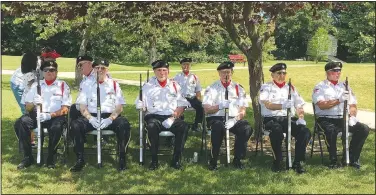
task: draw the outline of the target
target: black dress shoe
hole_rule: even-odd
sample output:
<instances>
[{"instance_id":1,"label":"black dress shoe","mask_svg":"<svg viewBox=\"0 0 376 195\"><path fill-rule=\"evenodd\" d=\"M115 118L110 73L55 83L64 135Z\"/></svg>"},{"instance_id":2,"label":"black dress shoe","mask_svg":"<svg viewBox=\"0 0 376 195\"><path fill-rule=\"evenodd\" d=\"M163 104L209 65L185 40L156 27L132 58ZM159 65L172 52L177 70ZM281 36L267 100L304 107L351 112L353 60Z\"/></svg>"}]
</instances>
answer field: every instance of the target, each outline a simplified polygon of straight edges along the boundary
<instances>
[{"instance_id":1,"label":"black dress shoe","mask_svg":"<svg viewBox=\"0 0 376 195\"><path fill-rule=\"evenodd\" d=\"M307 171L303 168L302 162L294 162L292 166L292 170L293 169L299 174L301 174Z\"/></svg>"},{"instance_id":2,"label":"black dress shoe","mask_svg":"<svg viewBox=\"0 0 376 195\"><path fill-rule=\"evenodd\" d=\"M119 166L118 171L123 171L127 169L125 158L119 158Z\"/></svg>"},{"instance_id":3,"label":"black dress shoe","mask_svg":"<svg viewBox=\"0 0 376 195\"><path fill-rule=\"evenodd\" d=\"M282 166L281 161L273 161L273 163L272 168L271 168L273 172L280 172L282 170Z\"/></svg>"},{"instance_id":4,"label":"black dress shoe","mask_svg":"<svg viewBox=\"0 0 376 195\"><path fill-rule=\"evenodd\" d=\"M329 169L336 169L342 167L338 165L337 162L338 161L332 160L328 166Z\"/></svg>"},{"instance_id":5,"label":"black dress shoe","mask_svg":"<svg viewBox=\"0 0 376 195\"><path fill-rule=\"evenodd\" d=\"M233 162L233 166L238 169L244 169L245 168L243 164L242 164L240 160L234 159Z\"/></svg>"},{"instance_id":6,"label":"black dress shoe","mask_svg":"<svg viewBox=\"0 0 376 195\"><path fill-rule=\"evenodd\" d=\"M217 164L209 164L208 170L209 169L210 171L214 171L218 170Z\"/></svg>"},{"instance_id":7,"label":"black dress shoe","mask_svg":"<svg viewBox=\"0 0 376 195\"><path fill-rule=\"evenodd\" d=\"M196 132L200 132L202 128L201 129L201 125L197 124L194 124L191 129L192 131Z\"/></svg>"},{"instance_id":8,"label":"black dress shoe","mask_svg":"<svg viewBox=\"0 0 376 195\"><path fill-rule=\"evenodd\" d=\"M32 156L30 157L25 157L17 167L17 169L23 169L28 167L32 165L33 163L34 165L34 160Z\"/></svg>"},{"instance_id":9,"label":"black dress shoe","mask_svg":"<svg viewBox=\"0 0 376 195\"><path fill-rule=\"evenodd\" d=\"M356 162L351 162L350 165L351 166L357 169L360 169L361 167L360 162L358 161L354 161Z\"/></svg>"},{"instance_id":10,"label":"black dress shoe","mask_svg":"<svg viewBox=\"0 0 376 195\"><path fill-rule=\"evenodd\" d=\"M46 164L47 168L51 169L55 169L56 166L55 165L53 158L53 156L51 157L52 156L48 156Z\"/></svg>"},{"instance_id":11,"label":"black dress shoe","mask_svg":"<svg viewBox=\"0 0 376 195\"><path fill-rule=\"evenodd\" d=\"M78 172L82 170L85 165L85 163L83 159L78 159L75 165L72 167L70 169L71 172Z\"/></svg>"},{"instance_id":12,"label":"black dress shoe","mask_svg":"<svg viewBox=\"0 0 376 195\"><path fill-rule=\"evenodd\" d=\"M182 170L183 169L182 166L179 161L172 161L170 165L171 167L178 170Z\"/></svg>"},{"instance_id":13,"label":"black dress shoe","mask_svg":"<svg viewBox=\"0 0 376 195\"><path fill-rule=\"evenodd\" d=\"M208 168L210 171L214 171L218 170L217 163L217 161L211 160L210 159L210 163Z\"/></svg>"},{"instance_id":14,"label":"black dress shoe","mask_svg":"<svg viewBox=\"0 0 376 195\"><path fill-rule=\"evenodd\" d=\"M152 161L149 167L149 170L154 170L158 169L159 165L158 166L158 162Z\"/></svg>"}]
</instances>

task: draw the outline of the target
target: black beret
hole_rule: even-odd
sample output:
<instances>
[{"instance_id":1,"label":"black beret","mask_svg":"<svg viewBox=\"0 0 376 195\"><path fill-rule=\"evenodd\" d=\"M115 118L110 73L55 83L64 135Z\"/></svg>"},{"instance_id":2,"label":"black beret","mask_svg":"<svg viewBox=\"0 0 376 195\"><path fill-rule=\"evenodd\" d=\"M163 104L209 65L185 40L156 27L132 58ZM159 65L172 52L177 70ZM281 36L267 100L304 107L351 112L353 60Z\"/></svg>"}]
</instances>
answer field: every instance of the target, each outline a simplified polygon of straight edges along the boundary
<instances>
[{"instance_id":1,"label":"black beret","mask_svg":"<svg viewBox=\"0 0 376 195\"><path fill-rule=\"evenodd\" d=\"M217 70L227 69L231 69L235 66L234 65L231 61L224 61L226 62L222 62L217 68Z\"/></svg>"},{"instance_id":2,"label":"black beret","mask_svg":"<svg viewBox=\"0 0 376 195\"><path fill-rule=\"evenodd\" d=\"M339 62L331 61L333 62L328 62L325 66L325 71L327 71L333 69L342 69L342 64L343 63Z\"/></svg>"},{"instance_id":3,"label":"black beret","mask_svg":"<svg viewBox=\"0 0 376 195\"><path fill-rule=\"evenodd\" d=\"M30 72L31 72L37 68L37 62L38 60L37 55L31 52L26 52L23 56L21 62L21 72L24 74Z\"/></svg>"},{"instance_id":4,"label":"black beret","mask_svg":"<svg viewBox=\"0 0 376 195\"><path fill-rule=\"evenodd\" d=\"M191 63L192 62L192 58L182 58L184 59L180 60L180 64L187 62Z\"/></svg>"},{"instance_id":5,"label":"black beret","mask_svg":"<svg viewBox=\"0 0 376 195\"><path fill-rule=\"evenodd\" d=\"M97 61L96 59L92 65L93 69L95 66L101 65L105 65L103 66L109 67L109 63L108 60L104 59L98 59Z\"/></svg>"},{"instance_id":6,"label":"black beret","mask_svg":"<svg viewBox=\"0 0 376 195\"><path fill-rule=\"evenodd\" d=\"M58 68L58 64L54 61L43 61L40 68L42 70L47 67L53 67L57 69Z\"/></svg>"},{"instance_id":7,"label":"black beret","mask_svg":"<svg viewBox=\"0 0 376 195\"><path fill-rule=\"evenodd\" d=\"M154 61L151 65L153 68L153 70L157 68L166 67L164 68L169 68L169 66L168 62L166 62L162 60L156 60L158 61Z\"/></svg>"},{"instance_id":8,"label":"black beret","mask_svg":"<svg viewBox=\"0 0 376 195\"><path fill-rule=\"evenodd\" d=\"M76 59L76 64L77 64L82 61L93 61L93 58L90 56L85 55L83 56L78 56Z\"/></svg>"},{"instance_id":9,"label":"black beret","mask_svg":"<svg viewBox=\"0 0 376 195\"><path fill-rule=\"evenodd\" d=\"M287 69L287 65L284 63L278 63L274 65L269 69L269 71L274 73L275 72L281 70L285 70Z\"/></svg>"}]
</instances>

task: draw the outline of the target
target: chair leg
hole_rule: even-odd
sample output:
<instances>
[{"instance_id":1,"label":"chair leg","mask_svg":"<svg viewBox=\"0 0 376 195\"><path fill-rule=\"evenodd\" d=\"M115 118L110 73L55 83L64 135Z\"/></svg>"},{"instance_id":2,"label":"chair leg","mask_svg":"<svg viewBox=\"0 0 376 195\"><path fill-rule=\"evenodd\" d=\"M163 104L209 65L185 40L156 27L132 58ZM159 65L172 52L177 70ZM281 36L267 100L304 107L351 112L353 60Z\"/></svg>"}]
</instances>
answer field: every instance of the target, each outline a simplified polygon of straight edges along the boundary
<instances>
[{"instance_id":1,"label":"chair leg","mask_svg":"<svg viewBox=\"0 0 376 195\"><path fill-rule=\"evenodd\" d=\"M324 164L324 161L323 152L321 140L320 133L317 133L319 142L320 151L320 155L322 164Z\"/></svg>"},{"instance_id":2,"label":"chair leg","mask_svg":"<svg viewBox=\"0 0 376 195\"><path fill-rule=\"evenodd\" d=\"M263 156L263 143L264 139L263 141L263 136L261 136L261 156Z\"/></svg>"},{"instance_id":3,"label":"chair leg","mask_svg":"<svg viewBox=\"0 0 376 195\"><path fill-rule=\"evenodd\" d=\"M316 134L316 130L314 130L313 137L312 138L311 149L311 153L310 158L312 158L313 154L314 147L314 143Z\"/></svg>"}]
</instances>

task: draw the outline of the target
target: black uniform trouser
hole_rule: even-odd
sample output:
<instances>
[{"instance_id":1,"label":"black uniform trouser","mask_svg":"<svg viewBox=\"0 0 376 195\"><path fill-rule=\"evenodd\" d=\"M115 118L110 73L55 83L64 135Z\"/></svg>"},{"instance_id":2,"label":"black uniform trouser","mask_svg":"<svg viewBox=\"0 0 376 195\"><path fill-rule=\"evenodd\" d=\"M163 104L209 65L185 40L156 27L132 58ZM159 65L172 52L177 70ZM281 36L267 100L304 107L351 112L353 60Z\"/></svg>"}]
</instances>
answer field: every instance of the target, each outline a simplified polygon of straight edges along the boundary
<instances>
[{"instance_id":1,"label":"black uniform trouser","mask_svg":"<svg viewBox=\"0 0 376 195\"><path fill-rule=\"evenodd\" d=\"M343 127L343 118L336 119L334 118L318 117L318 123L320 130L323 130L325 134L325 139L328 147L329 155L330 160L337 161L337 149L336 142L338 133L342 131L342 136L343 152L345 152L345 131ZM349 126L349 132L353 133L349 148L349 156L351 162L355 162L359 160L360 155L362 148L369 133L369 127L362 123L358 122L353 126Z\"/></svg>"},{"instance_id":2,"label":"black uniform trouser","mask_svg":"<svg viewBox=\"0 0 376 195\"><path fill-rule=\"evenodd\" d=\"M195 124L197 125L198 123L202 123L203 117L203 111L204 113L202 103L201 101L196 98L198 97L193 97L195 98L186 98L191 105L196 111L195 120Z\"/></svg>"},{"instance_id":3,"label":"black uniform trouser","mask_svg":"<svg viewBox=\"0 0 376 195\"><path fill-rule=\"evenodd\" d=\"M247 143L249 139L253 132L253 130L248 121L244 120L238 120L233 127L228 130L235 134L235 145L234 143L235 153L234 158L239 160L245 158L246 155ZM212 159L215 163L217 161L220 150L220 147L224 138L226 134L225 121L225 117L219 116L213 116L207 118L207 123L208 127L212 129L211 136L212 147L211 152Z\"/></svg>"},{"instance_id":4,"label":"black uniform trouser","mask_svg":"<svg viewBox=\"0 0 376 195\"><path fill-rule=\"evenodd\" d=\"M150 141L151 149L152 161L157 163L158 159L157 154L158 154L159 140L159 133L162 131L171 131L175 136L174 148L173 161L177 161L180 159L182 151L184 150L185 141L188 133L188 127L187 123L182 120L178 118L173 122L172 126L168 129L165 128L162 124L163 121L172 116L168 115L163 115L149 114L145 116L144 120L146 121L146 125L148 140Z\"/></svg>"},{"instance_id":5,"label":"black uniform trouser","mask_svg":"<svg viewBox=\"0 0 376 195\"><path fill-rule=\"evenodd\" d=\"M84 146L84 142L87 132L94 130L96 130L85 117L82 116L77 119L71 122L71 131L70 135L74 143L74 150L77 155L83 155L78 157L83 159ZM106 129L110 129L114 131L116 135L117 139L117 143L119 150L120 157L124 157L130 138L130 124L126 118L119 115ZM101 118L107 118L112 114L108 113L101 114ZM94 117L96 117L96 113L90 114Z\"/></svg>"},{"instance_id":6,"label":"black uniform trouser","mask_svg":"<svg viewBox=\"0 0 376 195\"><path fill-rule=\"evenodd\" d=\"M265 126L265 129L271 131L269 135L274 155L275 161L282 161L282 151L281 147L284 137L283 133L286 133L286 140L287 138L288 120L286 116L274 117L265 117L263 122ZM295 162L304 161L305 159L306 148L308 144L311 137L311 133L309 129L304 125L296 125L297 118L293 117L291 121L291 135L296 139L295 146Z\"/></svg>"},{"instance_id":7,"label":"black uniform trouser","mask_svg":"<svg viewBox=\"0 0 376 195\"><path fill-rule=\"evenodd\" d=\"M15 132L19 140L19 143L22 148L24 152L25 157L32 157L31 136L31 131L36 128L37 128L36 111L32 112L27 114L22 115L19 119L17 119L14 126ZM46 121L41 123L41 134L42 132L41 138L42 142L41 143L43 147L44 139L44 133L43 128L47 128L49 138L48 149L48 156L51 157L56 153L58 144L60 140L63 131L63 127L67 122L65 116L59 116Z\"/></svg>"}]
</instances>

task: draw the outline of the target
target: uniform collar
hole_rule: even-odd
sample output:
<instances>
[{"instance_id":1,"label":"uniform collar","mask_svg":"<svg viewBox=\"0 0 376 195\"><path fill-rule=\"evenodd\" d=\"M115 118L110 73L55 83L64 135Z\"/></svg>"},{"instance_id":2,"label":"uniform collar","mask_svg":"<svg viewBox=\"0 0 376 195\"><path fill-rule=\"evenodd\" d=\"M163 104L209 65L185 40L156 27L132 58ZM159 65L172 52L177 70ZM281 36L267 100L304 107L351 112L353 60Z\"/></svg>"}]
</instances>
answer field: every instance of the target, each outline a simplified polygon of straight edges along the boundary
<instances>
[{"instance_id":1,"label":"uniform collar","mask_svg":"<svg viewBox=\"0 0 376 195\"><path fill-rule=\"evenodd\" d=\"M41 85L45 85L48 86L45 80L46 79L41 80L40 83ZM55 81L50 85L52 86L53 85L57 85L57 83L58 79L56 77Z\"/></svg>"},{"instance_id":2,"label":"uniform collar","mask_svg":"<svg viewBox=\"0 0 376 195\"><path fill-rule=\"evenodd\" d=\"M273 80L273 82L272 80L273 84L280 88L283 88L286 84L286 82L284 82L280 84Z\"/></svg>"},{"instance_id":3,"label":"uniform collar","mask_svg":"<svg viewBox=\"0 0 376 195\"><path fill-rule=\"evenodd\" d=\"M157 80L157 77L152 77L152 80L151 80L153 84L159 87L163 87L159 84L158 78ZM170 80L169 78L166 79L166 83L165 87L169 85L171 81Z\"/></svg>"}]
</instances>

